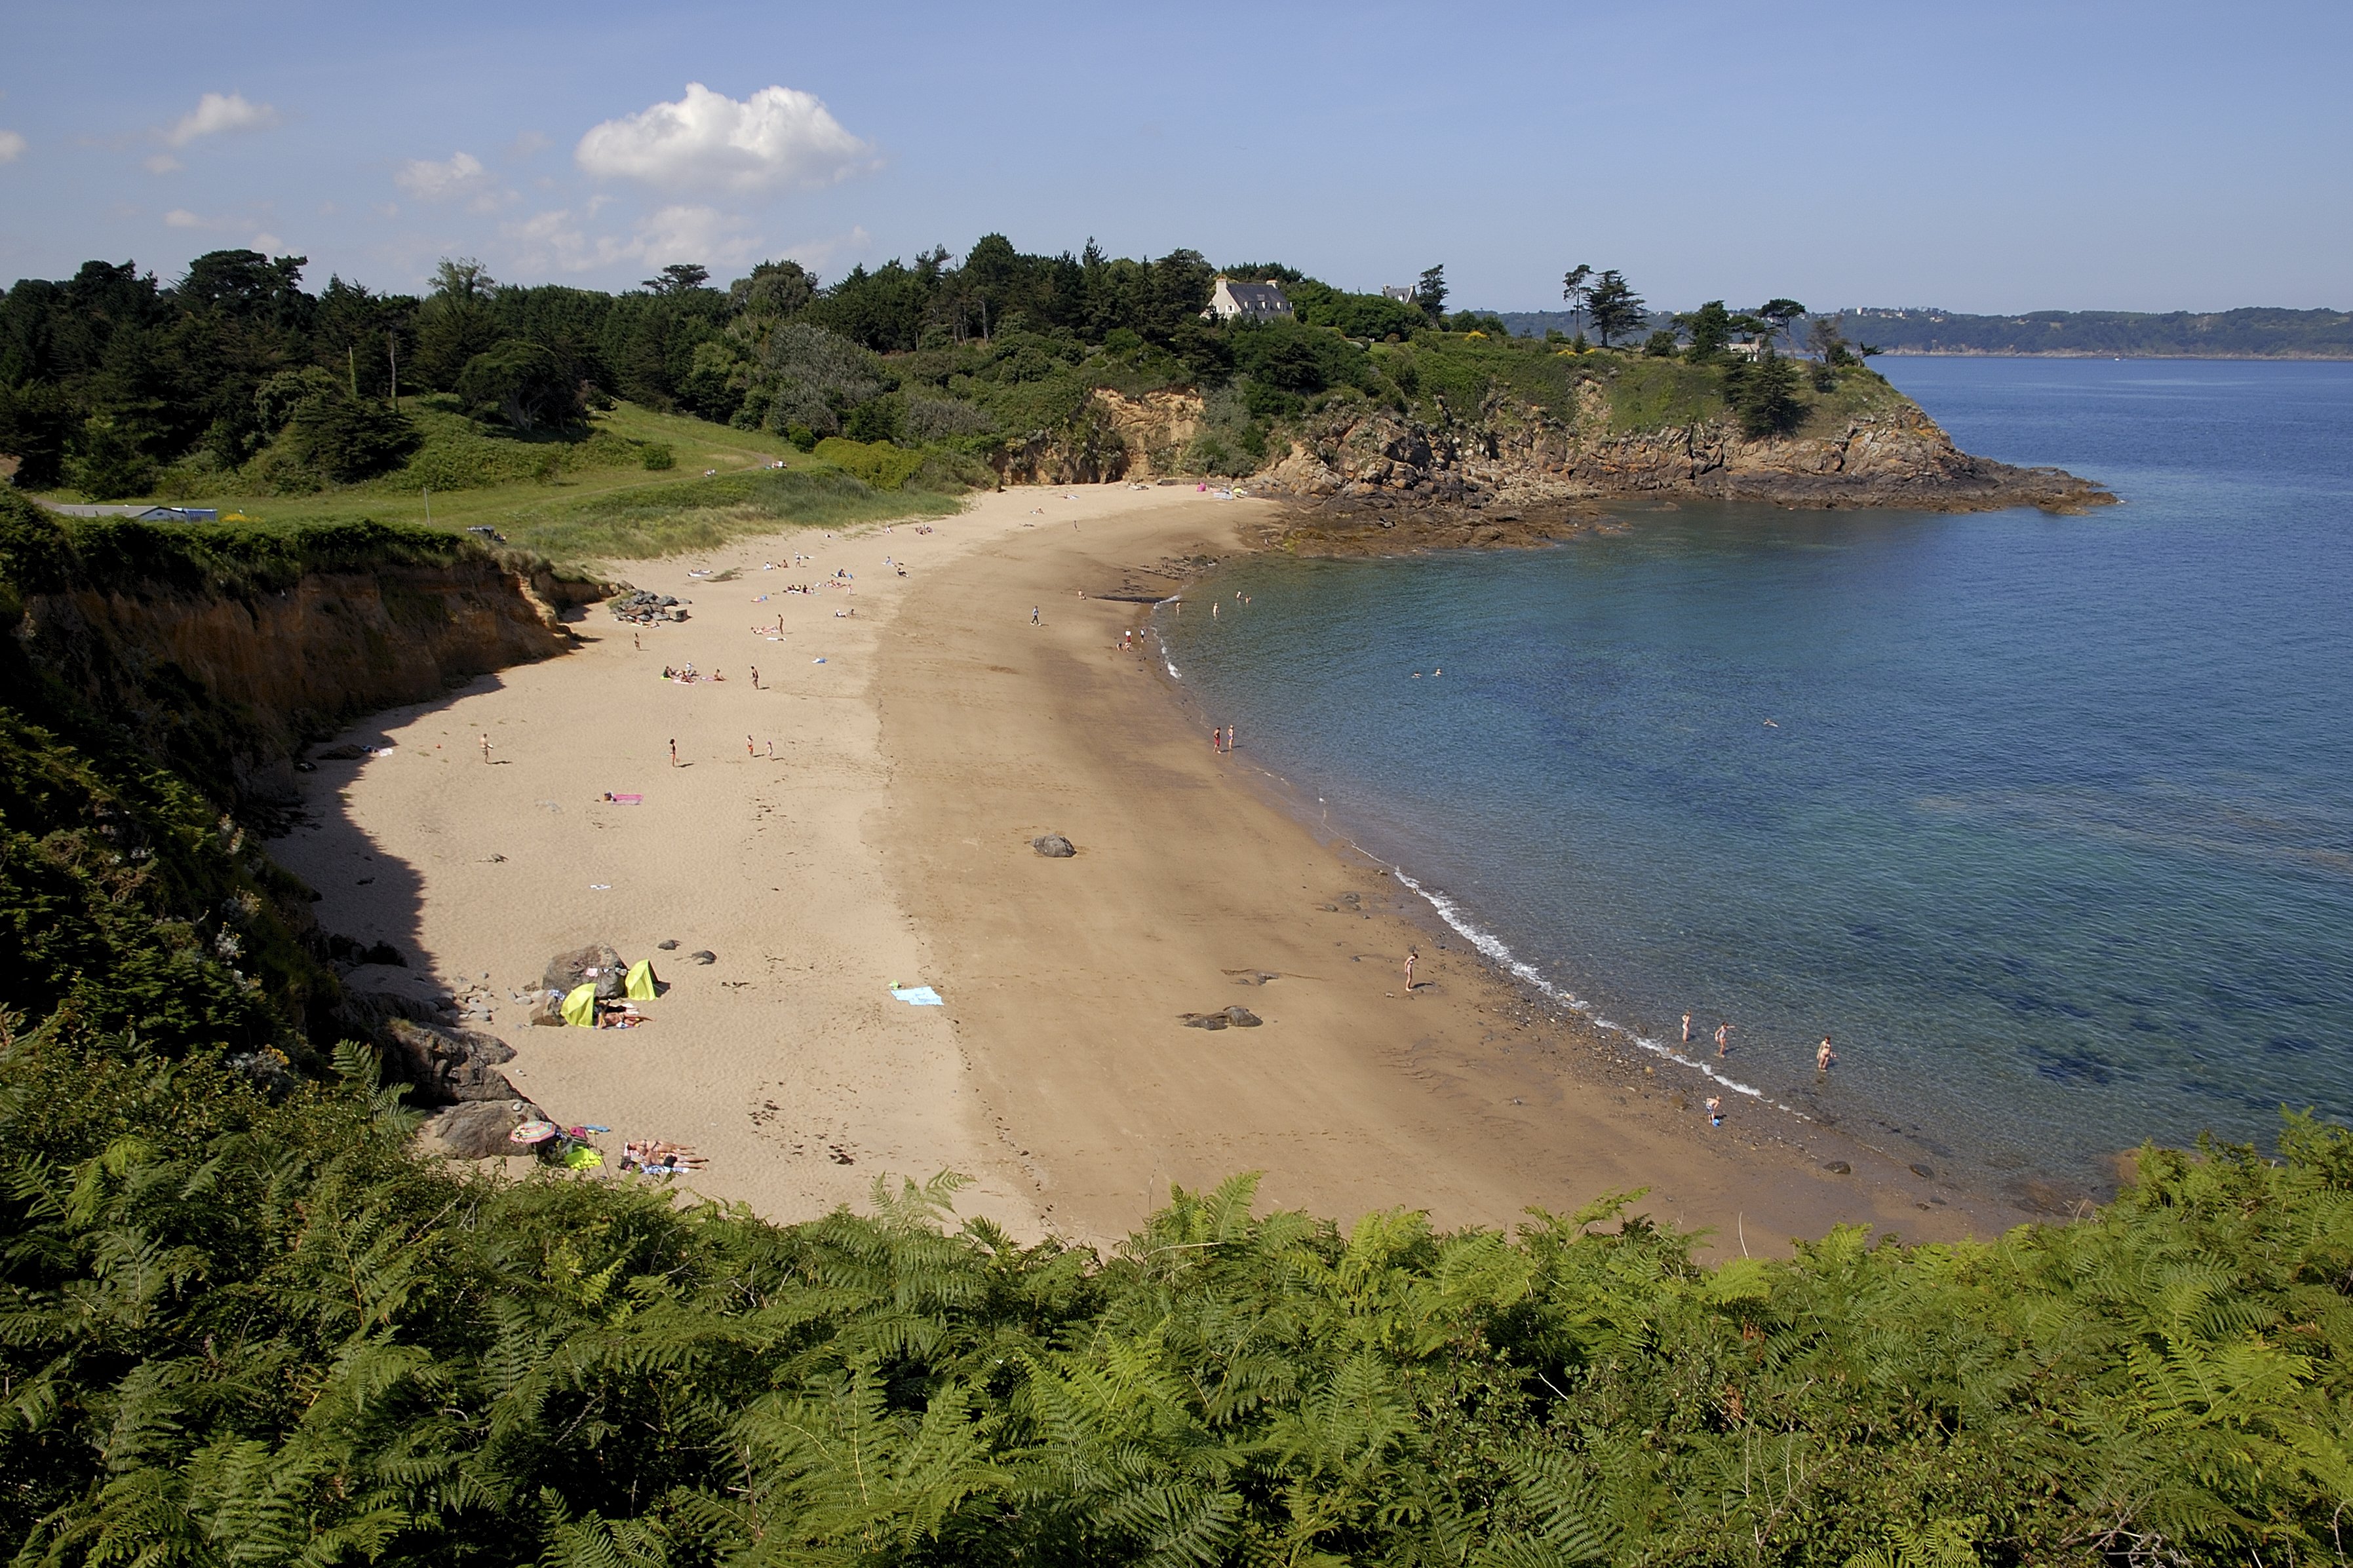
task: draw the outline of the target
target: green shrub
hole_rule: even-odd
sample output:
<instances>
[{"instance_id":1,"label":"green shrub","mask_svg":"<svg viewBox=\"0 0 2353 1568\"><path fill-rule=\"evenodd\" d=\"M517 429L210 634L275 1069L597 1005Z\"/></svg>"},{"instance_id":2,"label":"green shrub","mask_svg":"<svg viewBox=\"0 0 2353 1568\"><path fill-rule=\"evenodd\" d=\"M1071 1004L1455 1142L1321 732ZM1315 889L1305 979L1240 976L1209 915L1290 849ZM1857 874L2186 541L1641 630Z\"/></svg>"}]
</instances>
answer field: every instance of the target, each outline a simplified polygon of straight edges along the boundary
<instances>
[{"instance_id":1,"label":"green shrub","mask_svg":"<svg viewBox=\"0 0 2353 1568\"><path fill-rule=\"evenodd\" d=\"M669 443L649 442L641 447L641 461L643 468L649 471L666 471L674 468L676 460L673 447Z\"/></svg>"},{"instance_id":2,"label":"green shrub","mask_svg":"<svg viewBox=\"0 0 2353 1568\"><path fill-rule=\"evenodd\" d=\"M836 465L852 474L878 491L899 490L924 462L923 453L882 443L868 444L842 437L828 437L816 444L814 451L818 458Z\"/></svg>"}]
</instances>

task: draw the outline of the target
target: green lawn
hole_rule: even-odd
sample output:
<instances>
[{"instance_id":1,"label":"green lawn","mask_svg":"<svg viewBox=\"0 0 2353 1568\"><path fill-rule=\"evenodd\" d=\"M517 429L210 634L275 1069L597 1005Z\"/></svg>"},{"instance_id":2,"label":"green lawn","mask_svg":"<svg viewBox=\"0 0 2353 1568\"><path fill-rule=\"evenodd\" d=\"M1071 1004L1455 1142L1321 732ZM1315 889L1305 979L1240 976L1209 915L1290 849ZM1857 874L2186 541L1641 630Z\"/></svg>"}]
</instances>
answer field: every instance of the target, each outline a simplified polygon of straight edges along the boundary
<instances>
[{"instance_id":1,"label":"green lawn","mask_svg":"<svg viewBox=\"0 0 2353 1568\"><path fill-rule=\"evenodd\" d=\"M621 404L594 416L586 437L528 439L485 429L420 399L415 412L427 435L427 447L405 469L382 479L309 495L196 494L175 503L212 507L269 523L376 521L456 530L488 525L514 543L559 562L641 559L714 547L733 537L794 527L836 527L908 517L952 514L962 503L950 496L873 489L835 464L796 451L784 438ZM496 481L427 491L418 479L423 470ZM648 471L641 456L649 443L670 447L674 468Z\"/></svg>"}]
</instances>

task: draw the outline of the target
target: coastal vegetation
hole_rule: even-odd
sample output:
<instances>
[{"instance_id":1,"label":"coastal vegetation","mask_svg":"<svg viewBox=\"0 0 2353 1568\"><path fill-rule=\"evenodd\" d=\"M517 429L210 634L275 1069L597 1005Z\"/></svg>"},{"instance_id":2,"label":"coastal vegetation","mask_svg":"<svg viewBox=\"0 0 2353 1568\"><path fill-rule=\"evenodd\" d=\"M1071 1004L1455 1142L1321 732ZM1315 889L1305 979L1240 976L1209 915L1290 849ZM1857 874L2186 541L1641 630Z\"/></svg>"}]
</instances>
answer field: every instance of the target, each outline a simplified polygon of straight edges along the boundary
<instances>
[{"instance_id":1,"label":"coastal vegetation","mask_svg":"<svg viewBox=\"0 0 2353 1568\"><path fill-rule=\"evenodd\" d=\"M278 522L359 517L497 528L551 553L691 549L745 527L938 510L970 488L1043 472L1102 479L1130 469L1250 475L1352 410L1380 410L1440 429L1474 429L1505 396L1565 424L1602 412L1609 436L1641 434L1665 420L1728 420L1754 439L1789 435L1902 399L1849 353L1823 353L1802 370L1781 354L1782 321L1708 306L1687 340L1671 333L1634 352L1611 346L1648 318L1620 273L1580 268L1564 280L1603 341L1514 338L1493 313L1447 313L1443 267L1429 268L1411 301L1345 291L1273 262L1228 268L1229 275L1281 282L1295 304L1293 320L1219 322L1204 316L1218 270L1190 250L1151 260L1023 254L990 235L956 261L943 248L825 283L793 261L766 262L722 289L699 267L678 265L617 296L557 286L503 286L473 261L446 260L424 296L382 295L336 278L314 295L302 287L303 258L231 250L200 257L171 285L129 263L90 262L70 280L22 280L0 299L0 454L20 487L65 498L224 503ZM1159 451L1130 446L1120 409L1156 396L1185 399L1188 414ZM833 475L833 479L696 487L754 468Z\"/></svg>"}]
</instances>

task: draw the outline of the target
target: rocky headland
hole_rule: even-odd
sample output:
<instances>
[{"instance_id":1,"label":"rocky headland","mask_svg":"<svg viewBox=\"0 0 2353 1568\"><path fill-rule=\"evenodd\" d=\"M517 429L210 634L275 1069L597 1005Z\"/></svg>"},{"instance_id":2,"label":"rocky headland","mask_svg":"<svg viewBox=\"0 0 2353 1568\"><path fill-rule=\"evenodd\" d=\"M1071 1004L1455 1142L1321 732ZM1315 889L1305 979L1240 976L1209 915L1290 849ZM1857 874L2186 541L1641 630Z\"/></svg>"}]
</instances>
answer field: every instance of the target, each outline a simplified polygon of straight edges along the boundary
<instances>
[{"instance_id":1,"label":"rocky headland","mask_svg":"<svg viewBox=\"0 0 2353 1568\"><path fill-rule=\"evenodd\" d=\"M2073 514L2116 501L2105 486L2057 468L2017 467L1966 453L1918 405L1870 372L1849 372L1831 395L1811 398L1801 420L1786 433L1750 437L1726 408L1700 405L1663 417L1630 406L1605 375L1577 380L1567 396L1539 400L1491 385L1473 407L1455 408L1440 397L1415 404L1411 413L1366 399L1338 398L1279 429L1262 464L1243 479L1252 493L1297 503L1263 542L1323 553L1536 544L1599 524L1606 502L1635 499L1746 501L1810 509L1880 508L1965 512L2025 506ZM1209 419L1198 395L1167 391L1136 398L1098 390L1085 444L1040 439L1023 449L1015 478L1054 483L1186 475L1185 459Z\"/></svg>"}]
</instances>

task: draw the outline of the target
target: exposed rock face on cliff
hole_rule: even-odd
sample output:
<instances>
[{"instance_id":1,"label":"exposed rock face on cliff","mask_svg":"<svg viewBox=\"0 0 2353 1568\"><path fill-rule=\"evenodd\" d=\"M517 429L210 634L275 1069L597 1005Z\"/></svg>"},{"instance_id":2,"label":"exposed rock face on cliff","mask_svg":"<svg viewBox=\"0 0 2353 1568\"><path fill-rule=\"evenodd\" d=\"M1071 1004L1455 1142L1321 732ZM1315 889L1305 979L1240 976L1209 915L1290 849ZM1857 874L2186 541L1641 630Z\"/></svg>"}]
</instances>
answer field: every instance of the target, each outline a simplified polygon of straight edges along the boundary
<instances>
[{"instance_id":1,"label":"exposed rock face on cliff","mask_svg":"<svg viewBox=\"0 0 2353 1568\"><path fill-rule=\"evenodd\" d=\"M1752 440L1723 418L1629 433L1612 431L1606 397L1588 385L1570 420L1525 404L1492 398L1476 417L1436 428L1382 409L1354 408L1302 433L1259 479L1299 498L1379 506L1418 502L1528 506L1649 494L1694 496L1808 507L1898 507L1946 510L1978 510L2027 505L2070 511L2115 500L2104 488L2054 468L2021 468L1962 453L1936 424L1907 400L1849 416L1826 428Z\"/></svg>"},{"instance_id":2,"label":"exposed rock face on cliff","mask_svg":"<svg viewBox=\"0 0 2353 1568\"><path fill-rule=\"evenodd\" d=\"M373 570L305 571L272 584L224 585L129 571L69 572L24 594L11 635L26 663L153 754L168 755L247 804L292 800L294 756L305 741L362 713L422 700L509 665L543 658L571 645L560 617L561 601L596 590L533 576L528 564L470 549L444 560L389 561Z\"/></svg>"},{"instance_id":3,"label":"exposed rock face on cliff","mask_svg":"<svg viewBox=\"0 0 2353 1568\"><path fill-rule=\"evenodd\" d=\"M1183 453L1199 433L1203 419L1204 401L1197 391L1154 391L1133 397L1100 387L1091 393L1080 417L1068 432L1037 433L1017 445L1009 445L997 459L1001 478L1011 483L1092 483L1120 479L1145 479L1182 472Z\"/></svg>"}]
</instances>

